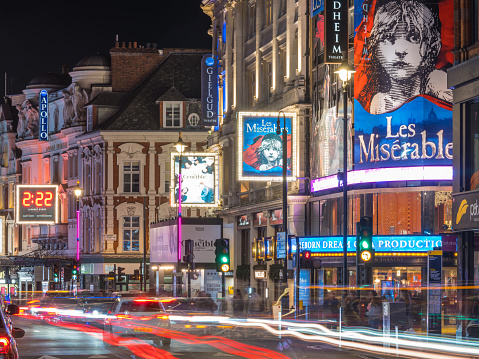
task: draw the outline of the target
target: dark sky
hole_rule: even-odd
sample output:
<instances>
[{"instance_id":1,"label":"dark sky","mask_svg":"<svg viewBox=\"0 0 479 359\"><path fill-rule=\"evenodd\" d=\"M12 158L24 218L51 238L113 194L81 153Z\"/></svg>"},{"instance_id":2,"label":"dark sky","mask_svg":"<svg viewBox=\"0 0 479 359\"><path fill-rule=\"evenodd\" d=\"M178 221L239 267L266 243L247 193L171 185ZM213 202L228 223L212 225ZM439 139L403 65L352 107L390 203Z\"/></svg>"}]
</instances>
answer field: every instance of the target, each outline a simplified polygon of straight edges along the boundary
<instances>
[{"instance_id":1,"label":"dark sky","mask_svg":"<svg viewBox=\"0 0 479 359\"><path fill-rule=\"evenodd\" d=\"M115 1L106 0L86 1L8 1L2 1L0 16L0 94L3 99L5 84L5 71L11 82L8 92L12 94L20 93L35 76L49 72L60 73L63 63L72 69L78 61L84 57L98 52L107 54L114 45L116 33L120 42L137 42L139 46L148 43L157 43L158 48L174 47L183 48L211 48L211 38L207 33L210 26L210 19L201 9L201 0Z\"/></svg>"}]
</instances>

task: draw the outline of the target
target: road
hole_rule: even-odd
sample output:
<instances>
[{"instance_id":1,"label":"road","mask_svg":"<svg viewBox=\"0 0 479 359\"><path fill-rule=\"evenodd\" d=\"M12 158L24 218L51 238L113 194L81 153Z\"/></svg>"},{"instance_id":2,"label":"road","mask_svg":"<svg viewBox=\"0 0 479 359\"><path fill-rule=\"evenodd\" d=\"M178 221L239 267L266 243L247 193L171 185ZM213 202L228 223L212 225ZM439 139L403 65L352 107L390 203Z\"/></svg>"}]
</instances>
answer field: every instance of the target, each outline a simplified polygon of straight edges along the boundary
<instances>
[{"instance_id":1,"label":"road","mask_svg":"<svg viewBox=\"0 0 479 359\"><path fill-rule=\"evenodd\" d=\"M189 333L180 333L175 335L169 347L155 347L152 342L133 339L114 341L104 335L102 330L93 327L79 326L69 323L40 320L16 316L12 318L15 326L25 330L25 337L17 340L20 355L22 359L86 359L142 358L151 359L157 358L174 359L213 359L217 358L282 359L292 358L297 359L321 358L332 359L368 359L385 358L384 356L368 354L351 350L341 350L331 345L305 342L298 339L280 339L256 329L250 329L240 332L228 330L219 330L208 335L197 336Z\"/></svg>"}]
</instances>

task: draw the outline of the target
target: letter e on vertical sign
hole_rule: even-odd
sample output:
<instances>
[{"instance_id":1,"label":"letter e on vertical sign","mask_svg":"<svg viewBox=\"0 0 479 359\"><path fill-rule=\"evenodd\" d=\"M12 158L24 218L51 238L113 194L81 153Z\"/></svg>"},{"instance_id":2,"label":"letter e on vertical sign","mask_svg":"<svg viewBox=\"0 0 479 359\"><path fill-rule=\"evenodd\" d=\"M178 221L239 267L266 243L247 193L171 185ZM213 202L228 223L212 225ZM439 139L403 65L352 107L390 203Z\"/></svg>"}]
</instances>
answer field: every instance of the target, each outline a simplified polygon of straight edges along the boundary
<instances>
[{"instance_id":1,"label":"letter e on vertical sign","mask_svg":"<svg viewBox=\"0 0 479 359\"><path fill-rule=\"evenodd\" d=\"M204 126L218 126L218 62L216 56L208 54L202 58L201 67L201 101L202 111L201 124Z\"/></svg>"},{"instance_id":2,"label":"letter e on vertical sign","mask_svg":"<svg viewBox=\"0 0 479 359\"><path fill-rule=\"evenodd\" d=\"M39 140L48 140L48 92L44 89L42 89L40 93L39 102L39 117L40 121L39 130Z\"/></svg>"},{"instance_id":3,"label":"letter e on vertical sign","mask_svg":"<svg viewBox=\"0 0 479 359\"><path fill-rule=\"evenodd\" d=\"M349 34L348 23L348 0L325 0L325 37L324 62L330 64L341 64L343 59L342 51L348 51L348 38Z\"/></svg>"}]
</instances>

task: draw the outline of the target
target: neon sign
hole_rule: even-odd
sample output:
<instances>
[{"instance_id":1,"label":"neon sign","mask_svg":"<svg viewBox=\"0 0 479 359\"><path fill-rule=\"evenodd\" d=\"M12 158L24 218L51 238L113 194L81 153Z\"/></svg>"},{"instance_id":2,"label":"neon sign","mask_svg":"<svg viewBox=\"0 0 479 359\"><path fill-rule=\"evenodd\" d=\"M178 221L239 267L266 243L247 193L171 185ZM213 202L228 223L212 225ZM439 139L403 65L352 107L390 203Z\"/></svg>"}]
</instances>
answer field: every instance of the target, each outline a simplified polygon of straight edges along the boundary
<instances>
[{"instance_id":1,"label":"neon sign","mask_svg":"<svg viewBox=\"0 0 479 359\"><path fill-rule=\"evenodd\" d=\"M39 136L39 140L48 140L48 94L46 90L42 89L40 93L39 106L40 113L39 114L40 121Z\"/></svg>"},{"instance_id":2,"label":"neon sign","mask_svg":"<svg viewBox=\"0 0 479 359\"><path fill-rule=\"evenodd\" d=\"M376 252L424 252L432 250L436 247L442 247L442 236L373 236L373 246ZM299 237L301 251L306 250L310 251L313 253L330 253L341 252L343 251L343 247L342 243L343 237ZM347 238L348 244L348 252L356 252L356 236L350 236Z\"/></svg>"}]
</instances>

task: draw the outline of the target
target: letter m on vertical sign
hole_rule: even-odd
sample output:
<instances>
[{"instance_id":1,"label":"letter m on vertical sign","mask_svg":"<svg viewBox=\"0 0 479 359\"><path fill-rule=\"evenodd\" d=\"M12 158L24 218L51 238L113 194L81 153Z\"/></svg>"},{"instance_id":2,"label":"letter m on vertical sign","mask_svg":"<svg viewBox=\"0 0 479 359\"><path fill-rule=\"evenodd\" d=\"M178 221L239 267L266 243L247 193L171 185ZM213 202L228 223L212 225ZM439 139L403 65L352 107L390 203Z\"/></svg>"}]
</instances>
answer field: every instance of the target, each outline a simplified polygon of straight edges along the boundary
<instances>
[{"instance_id":1,"label":"letter m on vertical sign","mask_svg":"<svg viewBox=\"0 0 479 359\"><path fill-rule=\"evenodd\" d=\"M343 60L342 55L342 51L348 51L348 39L349 35L348 22L348 0L325 0L325 39L324 62L331 64L340 64Z\"/></svg>"},{"instance_id":2,"label":"letter m on vertical sign","mask_svg":"<svg viewBox=\"0 0 479 359\"><path fill-rule=\"evenodd\" d=\"M43 89L42 89L40 93L39 100L39 120L40 120L38 136L39 136L39 140L48 140L48 94L47 90Z\"/></svg>"},{"instance_id":3,"label":"letter m on vertical sign","mask_svg":"<svg viewBox=\"0 0 479 359\"><path fill-rule=\"evenodd\" d=\"M202 111L201 124L204 126L218 126L218 62L216 56L208 54L202 58L201 65L201 103Z\"/></svg>"}]
</instances>

